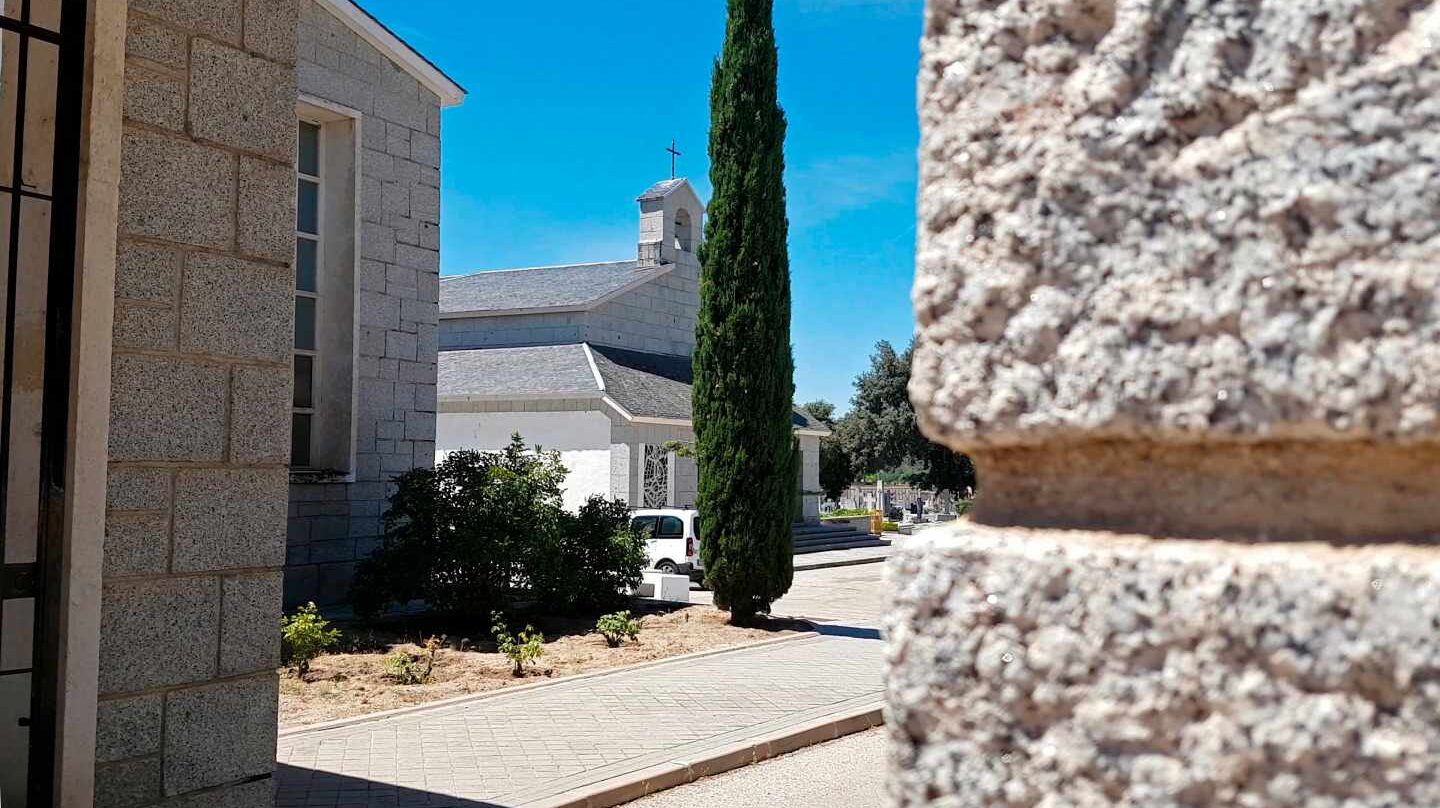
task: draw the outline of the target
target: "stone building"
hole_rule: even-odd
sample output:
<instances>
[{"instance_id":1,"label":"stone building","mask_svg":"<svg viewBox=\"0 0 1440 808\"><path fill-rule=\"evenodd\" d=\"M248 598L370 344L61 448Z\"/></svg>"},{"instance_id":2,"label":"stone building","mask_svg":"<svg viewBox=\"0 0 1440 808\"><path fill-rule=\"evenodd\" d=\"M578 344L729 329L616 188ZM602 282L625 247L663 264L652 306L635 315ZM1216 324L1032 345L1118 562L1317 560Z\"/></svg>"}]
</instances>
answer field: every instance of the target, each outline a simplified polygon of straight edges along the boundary
<instances>
[{"instance_id":1,"label":"stone building","mask_svg":"<svg viewBox=\"0 0 1440 808\"><path fill-rule=\"evenodd\" d=\"M685 178L657 183L639 196L640 224L636 259L618 261L483 272L442 279L440 290L440 355L437 447L441 453L458 449L497 450L517 432L530 444L558 451L569 472L563 501L572 510L593 495L617 498L637 507L694 506L698 479L695 461L673 451L673 442L693 442L690 396L701 268L696 253L702 233L704 206ZM830 433L824 424L797 407L793 427L803 456L797 490L805 519L819 517L819 438Z\"/></svg>"},{"instance_id":2,"label":"stone building","mask_svg":"<svg viewBox=\"0 0 1440 808\"><path fill-rule=\"evenodd\" d=\"M1440 362L1440 195L1436 195L1440 7L1375 0L1268 3L945 2L929 3L921 68L921 198L915 298L920 332L910 391L926 434L970 455L983 482L971 523L913 538L891 563L897 591L888 629L891 794L897 806L1309 806L1440 806Z\"/></svg>"},{"instance_id":3,"label":"stone building","mask_svg":"<svg viewBox=\"0 0 1440 808\"><path fill-rule=\"evenodd\" d=\"M314 547L335 535L334 516L363 536L385 473L430 461L433 436L440 108L461 102L463 90L348 0L29 0L1 11L0 242L7 270L0 456L0 804L15 806L255 806L270 805L287 501L295 500L289 559L310 563L344 554ZM330 586L325 568L300 566L297 594Z\"/></svg>"},{"instance_id":4,"label":"stone building","mask_svg":"<svg viewBox=\"0 0 1440 808\"><path fill-rule=\"evenodd\" d=\"M297 351L297 384L312 384L311 406L297 396L292 435L291 501L285 584L286 606L311 601L329 605L346 599L355 561L367 556L379 540L381 515L393 475L434 462L439 278L440 122L442 108L461 103L463 90L350 2L302 1L299 14L297 66L302 162L307 138L316 140L325 158L321 169L342 184L333 198L322 181L319 197L344 200L341 210L326 205L317 237L300 239L302 259L318 244L330 265L346 270L320 275L316 298L320 312L331 297L353 302L317 320L315 349ZM297 326L310 321L305 311L297 309ZM307 181L302 179L300 201L305 202Z\"/></svg>"}]
</instances>

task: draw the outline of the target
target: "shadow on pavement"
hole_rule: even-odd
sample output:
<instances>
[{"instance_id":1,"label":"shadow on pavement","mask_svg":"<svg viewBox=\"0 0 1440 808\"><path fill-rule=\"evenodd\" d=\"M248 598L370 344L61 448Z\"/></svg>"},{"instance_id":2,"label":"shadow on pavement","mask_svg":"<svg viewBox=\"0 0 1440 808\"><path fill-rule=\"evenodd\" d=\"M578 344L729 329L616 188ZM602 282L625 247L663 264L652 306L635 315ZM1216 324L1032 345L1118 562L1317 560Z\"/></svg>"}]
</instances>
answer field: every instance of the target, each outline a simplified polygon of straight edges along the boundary
<instances>
[{"instance_id":1,"label":"shadow on pavement","mask_svg":"<svg viewBox=\"0 0 1440 808\"><path fill-rule=\"evenodd\" d=\"M879 640L883 639L879 629L815 622L814 631L823 636L831 636L864 639Z\"/></svg>"},{"instance_id":2,"label":"shadow on pavement","mask_svg":"<svg viewBox=\"0 0 1440 808\"><path fill-rule=\"evenodd\" d=\"M325 806L329 808L487 808L510 808L506 804L445 795L423 790L367 780L362 778L308 769L279 763L275 773L275 808L305 808L311 806Z\"/></svg>"}]
</instances>

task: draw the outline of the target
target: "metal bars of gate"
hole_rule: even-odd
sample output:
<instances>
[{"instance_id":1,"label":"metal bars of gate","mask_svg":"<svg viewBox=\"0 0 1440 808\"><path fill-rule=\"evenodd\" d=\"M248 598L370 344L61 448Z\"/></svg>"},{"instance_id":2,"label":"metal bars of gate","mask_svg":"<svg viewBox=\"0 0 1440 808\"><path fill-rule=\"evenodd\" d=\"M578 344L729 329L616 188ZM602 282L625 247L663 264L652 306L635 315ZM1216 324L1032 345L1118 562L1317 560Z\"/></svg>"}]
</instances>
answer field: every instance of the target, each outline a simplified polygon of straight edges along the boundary
<instances>
[{"instance_id":1,"label":"metal bars of gate","mask_svg":"<svg viewBox=\"0 0 1440 808\"><path fill-rule=\"evenodd\" d=\"M28 684L28 708L22 716L2 710L18 726L0 727L0 739L26 738L19 772L7 761L10 773L21 777L25 796L7 794L5 799L37 808L53 805L60 675L66 482L71 395L72 322L75 291L86 35L89 7L87 0L4 0L0 12L0 198L0 240L5 294L3 355L0 359L0 691L9 682Z\"/></svg>"}]
</instances>

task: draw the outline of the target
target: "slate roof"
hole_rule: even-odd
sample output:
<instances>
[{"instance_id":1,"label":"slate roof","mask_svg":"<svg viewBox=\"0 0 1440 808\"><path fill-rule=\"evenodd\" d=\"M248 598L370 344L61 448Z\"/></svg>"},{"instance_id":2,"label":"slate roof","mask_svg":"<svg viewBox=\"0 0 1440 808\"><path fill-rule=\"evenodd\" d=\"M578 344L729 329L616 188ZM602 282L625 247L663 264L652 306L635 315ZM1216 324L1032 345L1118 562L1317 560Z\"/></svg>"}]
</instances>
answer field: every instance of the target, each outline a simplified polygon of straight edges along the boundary
<instances>
[{"instance_id":1,"label":"slate roof","mask_svg":"<svg viewBox=\"0 0 1440 808\"><path fill-rule=\"evenodd\" d=\"M803 408L796 406L794 409L793 424L795 429L805 429L831 431L830 427Z\"/></svg>"},{"instance_id":2,"label":"slate roof","mask_svg":"<svg viewBox=\"0 0 1440 808\"><path fill-rule=\"evenodd\" d=\"M440 351L438 393L442 397L481 395L493 398L586 398L601 394L581 343L548 346ZM687 420L691 419L692 367L690 358L641 352L605 346L591 345L595 366L604 382L604 393L633 416ZM792 421L794 428L828 430L827 426L797 406Z\"/></svg>"},{"instance_id":3,"label":"slate roof","mask_svg":"<svg viewBox=\"0 0 1440 808\"><path fill-rule=\"evenodd\" d=\"M605 382L606 393L629 412L637 416L662 418L689 419L691 415L691 391L693 380L691 361L688 357L666 356L602 346L591 346L596 366Z\"/></svg>"},{"instance_id":4,"label":"slate roof","mask_svg":"<svg viewBox=\"0 0 1440 808\"><path fill-rule=\"evenodd\" d=\"M642 193L637 199L637 201L647 201L663 198L686 182L685 178L673 178L668 180L664 180L656 183Z\"/></svg>"},{"instance_id":5,"label":"slate roof","mask_svg":"<svg viewBox=\"0 0 1440 808\"><path fill-rule=\"evenodd\" d=\"M582 306L599 300L632 284L657 277L670 270L668 266L638 268L638 261L625 261L479 272L470 275L440 279L439 313L492 312L519 309L546 309Z\"/></svg>"},{"instance_id":6,"label":"slate roof","mask_svg":"<svg viewBox=\"0 0 1440 808\"><path fill-rule=\"evenodd\" d=\"M492 397L593 397L600 393L582 344L563 344L546 346L441 351L439 355L438 378L438 395L442 397L477 395Z\"/></svg>"}]
</instances>

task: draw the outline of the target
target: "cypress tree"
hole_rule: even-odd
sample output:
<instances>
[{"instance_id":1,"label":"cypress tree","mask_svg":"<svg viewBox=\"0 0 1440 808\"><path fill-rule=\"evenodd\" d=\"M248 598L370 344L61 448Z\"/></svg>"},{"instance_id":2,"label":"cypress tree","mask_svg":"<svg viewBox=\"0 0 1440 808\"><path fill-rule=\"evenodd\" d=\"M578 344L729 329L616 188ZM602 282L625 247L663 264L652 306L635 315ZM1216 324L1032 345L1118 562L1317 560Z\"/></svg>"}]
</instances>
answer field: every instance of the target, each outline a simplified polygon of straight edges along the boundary
<instances>
[{"instance_id":1,"label":"cypress tree","mask_svg":"<svg viewBox=\"0 0 1440 808\"><path fill-rule=\"evenodd\" d=\"M793 576L791 532L798 464L792 431L793 363L790 342L791 309L783 148L787 122L777 100L777 57L770 0L728 0L726 38L713 72L709 150L713 191L702 250L701 302L694 359L693 417L700 468L698 499L707 579L719 607L730 610L733 623L748 623L789 589Z\"/></svg>"}]
</instances>

